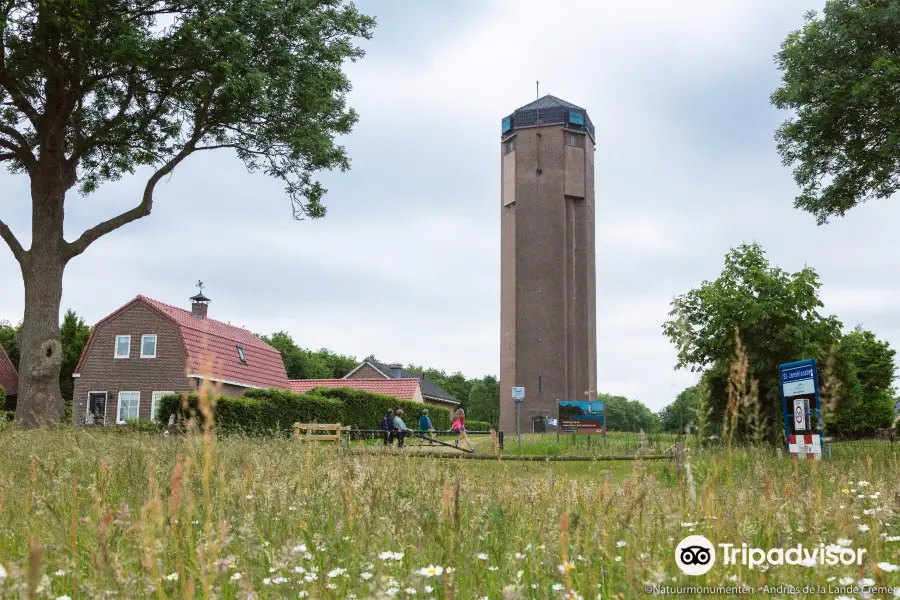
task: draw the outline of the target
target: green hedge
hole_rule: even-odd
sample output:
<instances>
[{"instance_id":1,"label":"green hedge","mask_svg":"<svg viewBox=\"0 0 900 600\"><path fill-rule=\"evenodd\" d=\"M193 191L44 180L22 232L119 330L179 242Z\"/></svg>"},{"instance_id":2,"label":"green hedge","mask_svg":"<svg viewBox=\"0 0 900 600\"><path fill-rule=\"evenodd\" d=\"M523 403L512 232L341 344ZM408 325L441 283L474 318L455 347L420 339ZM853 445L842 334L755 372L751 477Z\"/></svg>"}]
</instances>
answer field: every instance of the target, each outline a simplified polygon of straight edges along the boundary
<instances>
[{"instance_id":1,"label":"green hedge","mask_svg":"<svg viewBox=\"0 0 900 600\"><path fill-rule=\"evenodd\" d=\"M438 430L450 428L450 412L445 408L411 401L399 400L392 396L379 394L348 388L314 388L311 392L329 398L341 401L346 409L346 419L343 423L356 429L379 429L381 420L389 408L401 408L404 412L404 421L410 429L418 429L418 421L423 409L427 408L433 425Z\"/></svg>"},{"instance_id":2,"label":"green hedge","mask_svg":"<svg viewBox=\"0 0 900 600\"><path fill-rule=\"evenodd\" d=\"M466 418L465 425L467 430L474 431L489 431L492 426L489 422L475 420Z\"/></svg>"},{"instance_id":3,"label":"green hedge","mask_svg":"<svg viewBox=\"0 0 900 600\"><path fill-rule=\"evenodd\" d=\"M252 435L290 434L293 423L342 423L345 415L344 405L340 402L312 394L300 395L278 390L253 390L254 394L238 398L222 397L217 399L215 413L216 429L222 433L238 433ZM167 396L161 400L159 411L160 422L165 425L173 412L182 419L196 414L198 422L202 424L203 418L198 409L198 396L192 393L188 398L188 407L187 414L183 413L181 396Z\"/></svg>"},{"instance_id":4,"label":"green hedge","mask_svg":"<svg viewBox=\"0 0 900 600\"><path fill-rule=\"evenodd\" d=\"M426 407L434 427L439 430L448 430L451 422L450 411L446 408L409 401L399 400L395 397L347 388L316 388L304 394L295 394L288 391L250 389L240 398L219 397L216 404L216 428L223 433L270 434L275 432L289 433L294 422L317 423L337 423L357 429L379 429L382 416L391 408L402 408L405 414L404 420L409 428L417 429L419 416ZM194 414L202 423L202 416L197 409L198 397L192 393L188 398L187 415L182 410L182 397L178 395L167 396L161 399L158 411L159 423L166 424L173 413L182 419ZM469 421L467 427L473 430L488 429L486 422Z\"/></svg>"}]
</instances>

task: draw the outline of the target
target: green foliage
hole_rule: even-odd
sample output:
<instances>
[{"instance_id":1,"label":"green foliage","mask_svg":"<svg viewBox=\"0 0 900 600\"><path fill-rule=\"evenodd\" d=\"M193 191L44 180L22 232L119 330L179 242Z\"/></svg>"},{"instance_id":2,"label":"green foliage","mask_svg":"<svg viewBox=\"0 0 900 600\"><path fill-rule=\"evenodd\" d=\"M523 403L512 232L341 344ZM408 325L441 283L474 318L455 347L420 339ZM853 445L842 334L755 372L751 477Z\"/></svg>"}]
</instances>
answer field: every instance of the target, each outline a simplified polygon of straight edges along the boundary
<instances>
[{"instance_id":1,"label":"green foliage","mask_svg":"<svg viewBox=\"0 0 900 600\"><path fill-rule=\"evenodd\" d=\"M316 388L310 391L326 398L340 401L345 408L345 415L343 423L356 429L376 429L380 428L381 419L389 408L400 408L405 412L404 421L410 429L418 429L418 419L423 409L427 409L434 427L439 430L447 430L450 426L450 411L445 408L416 402L399 400L395 397L347 388Z\"/></svg>"},{"instance_id":2,"label":"green foliage","mask_svg":"<svg viewBox=\"0 0 900 600\"><path fill-rule=\"evenodd\" d=\"M20 356L20 352L18 338L18 333L21 328L21 322L17 325L12 325L8 320L0 320L0 344L4 349L14 367L18 370Z\"/></svg>"},{"instance_id":3,"label":"green foliage","mask_svg":"<svg viewBox=\"0 0 900 600\"><path fill-rule=\"evenodd\" d=\"M841 324L834 316L824 317L817 312L823 305L818 296L820 283L814 270L808 267L796 273L789 273L770 265L759 245L753 244L731 249L725 259L725 267L717 279L676 298L673 302L672 319L663 324L664 332L678 348L678 368L690 367L692 371L705 369L704 378L709 386L712 422L721 421L727 399L727 381L730 366L736 351L735 331L739 330L741 343L749 359L749 376L759 382L760 415L773 436L781 419L781 394L777 365L805 358L824 359L835 342L839 341Z\"/></svg>"},{"instance_id":4,"label":"green foliage","mask_svg":"<svg viewBox=\"0 0 900 600\"><path fill-rule=\"evenodd\" d=\"M488 431L492 428L497 428L497 425L493 425L489 422L472 419L466 418L465 426L467 431Z\"/></svg>"},{"instance_id":5,"label":"green foliage","mask_svg":"<svg viewBox=\"0 0 900 600\"><path fill-rule=\"evenodd\" d=\"M216 400L215 412L216 430L224 434L267 435L290 435L293 423L342 423L345 419L345 406L339 401L329 399L310 393L300 395L280 390L248 390L248 395L239 398L221 397ZM165 425L173 412L180 421L194 414L202 428L204 418L198 409L198 395L192 394L187 397L187 408L183 407L183 398L178 395L167 396L160 401L159 422Z\"/></svg>"},{"instance_id":6,"label":"green foliage","mask_svg":"<svg viewBox=\"0 0 900 600\"><path fill-rule=\"evenodd\" d=\"M340 378L350 372L357 363L355 358L337 354L323 348L316 352L298 347L288 332L278 331L269 336L259 335L257 336L281 352L287 375L289 379L325 379Z\"/></svg>"},{"instance_id":7,"label":"green foliage","mask_svg":"<svg viewBox=\"0 0 900 600\"><path fill-rule=\"evenodd\" d=\"M6 391L2 385L0 385L0 410L2 410L5 405L7 399L7 395Z\"/></svg>"},{"instance_id":8,"label":"green foliage","mask_svg":"<svg viewBox=\"0 0 900 600\"><path fill-rule=\"evenodd\" d=\"M791 110L795 115L777 131L778 149L785 165L795 165L794 178L803 191L795 200L795 206L814 215L819 224L827 223L829 217L844 215L847 210L868 199L889 197L900 188L900 95L897 90L900 77L900 11L896 0L828 0L820 17L814 12L807 13L803 28L790 34L783 42L775 61L782 73L782 85L772 95L771 102L777 108Z\"/></svg>"},{"instance_id":9,"label":"green foliage","mask_svg":"<svg viewBox=\"0 0 900 600\"><path fill-rule=\"evenodd\" d=\"M645 433L655 432L659 427L659 421L657 416L653 413L642 403L636 400L630 400L624 397L605 394L598 394L597 398L605 403L607 431L639 432L642 428Z\"/></svg>"},{"instance_id":10,"label":"green foliage","mask_svg":"<svg viewBox=\"0 0 900 600\"><path fill-rule=\"evenodd\" d=\"M861 436L872 435L879 429L890 428L894 417L894 397L893 381L896 368L894 361L895 352L888 343L877 340L874 333L858 327L842 337L836 349L837 378L840 385L837 406L825 419L830 433L843 436Z\"/></svg>"},{"instance_id":11,"label":"green foliage","mask_svg":"<svg viewBox=\"0 0 900 600\"><path fill-rule=\"evenodd\" d=\"M499 423L499 406L500 388L498 378L488 375L481 379L472 381L470 388L467 406L467 421L469 421L468 416L481 421L495 424Z\"/></svg>"},{"instance_id":12,"label":"green foliage","mask_svg":"<svg viewBox=\"0 0 900 600\"><path fill-rule=\"evenodd\" d=\"M449 376L445 371L432 368L426 369L420 366L411 364L406 367L405 370L415 375L422 374L428 379L452 395L460 403L460 407L467 411L469 410L467 405L472 386L476 380L468 380L460 371ZM498 391L498 403L499 401L499 389Z\"/></svg>"},{"instance_id":13,"label":"green foliage","mask_svg":"<svg viewBox=\"0 0 900 600\"><path fill-rule=\"evenodd\" d=\"M63 352L62 365L60 373L60 387L63 398L66 402L67 410L70 417L74 388L74 380L72 375L90 335L92 329L70 308L65 314L60 327L60 340Z\"/></svg>"},{"instance_id":14,"label":"green foliage","mask_svg":"<svg viewBox=\"0 0 900 600\"><path fill-rule=\"evenodd\" d=\"M159 422L134 419L128 419L124 425L125 426L113 428L117 431L124 433L158 433L162 430Z\"/></svg>"},{"instance_id":15,"label":"green foliage","mask_svg":"<svg viewBox=\"0 0 900 600\"><path fill-rule=\"evenodd\" d=\"M676 433L688 433L696 430L698 414L702 401L700 388L696 385L685 389L676 397L675 401L663 408L659 414L661 430L665 432Z\"/></svg>"}]
</instances>

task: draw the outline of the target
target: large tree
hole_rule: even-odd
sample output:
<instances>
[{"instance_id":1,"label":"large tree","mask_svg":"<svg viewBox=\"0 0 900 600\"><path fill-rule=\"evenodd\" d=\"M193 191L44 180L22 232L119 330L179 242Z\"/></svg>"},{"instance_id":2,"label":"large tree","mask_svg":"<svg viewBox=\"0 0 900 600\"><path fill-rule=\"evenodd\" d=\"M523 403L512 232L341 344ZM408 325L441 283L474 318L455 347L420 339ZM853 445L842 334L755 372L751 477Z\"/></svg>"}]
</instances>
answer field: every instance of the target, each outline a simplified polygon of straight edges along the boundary
<instances>
[{"instance_id":1,"label":"large tree","mask_svg":"<svg viewBox=\"0 0 900 600\"><path fill-rule=\"evenodd\" d=\"M498 379L494 376L490 375L471 382L467 405L468 417L472 419L484 421L496 426L499 422L500 388Z\"/></svg>"},{"instance_id":2,"label":"large tree","mask_svg":"<svg viewBox=\"0 0 900 600\"><path fill-rule=\"evenodd\" d=\"M694 428L698 419L698 413L701 403L701 390L695 385L687 388L680 392L674 401L662 409L658 416L662 431L683 434L691 432Z\"/></svg>"},{"instance_id":3,"label":"large tree","mask_svg":"<svg viewBox=\"0 0 900 600\"><path fill-rule=\"evenodd\" d=\"M78 316L73 310L69 309L64 315L60 328L60 339L63 356L59 380L62 397L67 408L71 406L74 390L74 380L72 376L91 333L91 327L85 324L84 319Z\"/></svg>"},{"instance_id":4,"label":"large tree","mask_svg":"<svg viewBox=\"0 0 900 600\"><path fill-rule=\"evenodd\" d=\"M814 214L819 224L827 223L829 217L844 215L847 210L866 200L891 196L900 188L900 0L828 0L821 15L807 13L802 29L792 32L784 41L775 61L782 73L782 84L770 99L777 108L792 110L794 114L777 132L778 149L786 165L795 165L794 178L802 190L795 202L796 207Z\"/></svg>"},{"instance_id":5,"label":"large tree","mask_svg":"<svg viewBox=\"0 0 900 600\"><path fill-rule=\"evenodd\" d=\"M58 380L62 358L59 325L63 272L68 262L85 251L96 239L151 213L156 185L195 152L230 148L251 171L259 169L284 181L296 218L324 216L323 189L313 176L322 169L349 168L344 148L335 143L335 135L349 133L358 116L345 103L350 84L341 67L363 55L353 40L370 37L374 21L341 0L78 0L0 0L0 160L13 172L29 177L32 209L31 247L26 250L7 225L0 220L0 233L20 265L25 287L25 312L20 338L20 385L16 421L23 426L58 422L64 413ZM139 167L150 167L142 195L131 210L93 226L71 241L63 238L65 205L73 188L87 195L103 183L134 172Z\"/></svg>"},{"instance_id":6,"label":"large tree","mask_svg":"<svg viewBox=\"0 0 900 600\"><path fill-rule=\"evenodd\" d=\"M748 377L759 382L759 412L769 426L768 433L775 437L781 418L781 396L778 369L779 364L807 358L825 359L840 337L841 323L833 316L821 316L818 311L823 305L818 295L821 284L814 270L807 267L793 274L770 265L761 246L745 244L730 250L726 256L724 269L716 280L704 284L673 300L672 319L663 324L664 332L679 350L677 367L703 371L710 390L710 406L715 420L724 415L728 377L737 350L736 329L748 361Z\"/></svg>"}]
</instances>

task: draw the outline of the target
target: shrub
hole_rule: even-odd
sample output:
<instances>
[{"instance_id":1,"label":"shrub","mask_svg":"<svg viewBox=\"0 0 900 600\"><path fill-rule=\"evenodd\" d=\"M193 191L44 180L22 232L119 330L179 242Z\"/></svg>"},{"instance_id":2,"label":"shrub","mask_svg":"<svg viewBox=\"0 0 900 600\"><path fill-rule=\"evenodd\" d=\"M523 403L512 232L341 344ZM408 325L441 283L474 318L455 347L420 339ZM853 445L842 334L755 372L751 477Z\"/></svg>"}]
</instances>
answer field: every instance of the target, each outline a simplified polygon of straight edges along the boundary
<instances>
[{"instance_id":1,"label":"shrub","mask_svg":"<svg viewBox=\"0 0 900 600\"><path fill-rule=\"evenodd\" d=\"M482 421L470 419L467 418L465 426L467 430L474 431L488 431L491 429L492 425L486 421Z\"/></svg>"},{"instance_id":2,"label":"shrub","mask_svg":"<svg viewBox=\"0 0 900 600\"><path fill-rule=\"evenodd\" d=\"M346 419L342 424L358 429L379 429L382 416L391 408L401 408L404 412L404 420L407 426L412 429L417 429L418 419L424 409L428 409L434 428L438 430L448 430L450 425L450 411L445 408L411 401L400 400L392 396L379 394L348 388L316 388L311 391L326 398L342 401L345 407Z\"/></svg>"},{"instance_id":3,"label":"shrub","mask_svg":"<svg viewBox=\"0 0 900 600\"><path fill-rule=\"evenodd\" d=\"M300 395L280 390L248 390L245 396L236 398L222 396L216 400L215 417L217 430L222 433L236 433L252 435L290 434L294 422L317 423L343 423L345 414L344 405L340 402L309 393ZM159 417L161 423L166 424L173 413L180 422L194 415L202 428L203 417L198 408L198 395L189 394L185 408L181 395L167 396L160 400Z\"/></svg>"},{"instance_id":4,"label":"shrub","mask_svg":"<svg viewBox=\"0 0 900 600\"><path fill-rule=\"evenodd\" d=\"M7 394L3 386L1 384L0 386L0 410L3 410L5 406L7 398Z\"/></svg>"}]
</instances>

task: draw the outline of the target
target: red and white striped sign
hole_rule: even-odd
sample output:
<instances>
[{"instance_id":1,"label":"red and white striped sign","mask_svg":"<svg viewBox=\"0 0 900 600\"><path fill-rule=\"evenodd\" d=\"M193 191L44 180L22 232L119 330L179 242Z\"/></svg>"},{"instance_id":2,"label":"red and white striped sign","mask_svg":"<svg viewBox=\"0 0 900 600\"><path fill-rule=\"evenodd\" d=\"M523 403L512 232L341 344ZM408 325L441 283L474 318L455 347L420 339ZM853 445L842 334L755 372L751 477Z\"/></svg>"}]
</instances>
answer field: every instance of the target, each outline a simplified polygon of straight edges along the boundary
<instances>
[{"instance_id":1,"label":"red and white striped sign","mask_svg":"<svg viewBox=\"0 0 900 600\"><path fill-rule=\"evenodd\" d=\"M788 446L789 452L792 457L796 457L800 460L821 460L822 449L819 434L807 434L805 435L788 435Z\"/></svg>"}]
</instances>

